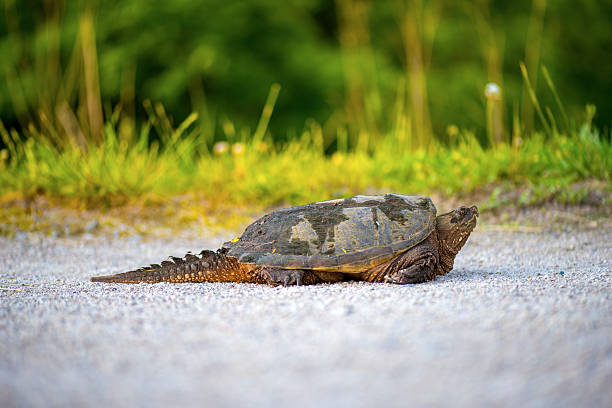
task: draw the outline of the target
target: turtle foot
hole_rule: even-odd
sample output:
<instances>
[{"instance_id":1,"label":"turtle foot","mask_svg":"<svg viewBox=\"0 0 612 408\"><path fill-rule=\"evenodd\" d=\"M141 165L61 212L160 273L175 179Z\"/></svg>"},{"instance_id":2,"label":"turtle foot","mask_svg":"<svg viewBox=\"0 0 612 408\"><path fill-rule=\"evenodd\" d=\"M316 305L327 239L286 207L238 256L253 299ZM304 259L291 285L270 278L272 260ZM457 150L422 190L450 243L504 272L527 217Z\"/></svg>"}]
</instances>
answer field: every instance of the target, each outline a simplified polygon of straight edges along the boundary
<instances>
[{"instance_id":1,"label":"turtle foot","mask_svg":"<svg viewBox=\"0 0 612 408\"><path fill-rule=\"evenodd\" d=\"M282 286L296 285L298 286L302 284L304 274L303 270L284 269L278 268L265 268L260 272L266 283L273 285L284 285Z\"/></svg>"},{"instance_id":2,"label":"turtle foot","mask_svg":"<svg viewBox=\"0 0 612 408\"><path fill-rule=\"evenodd\" d=\"M435 277L435 257L431 256L427 256L414 264L404 268L388 274L384 277L384 282L398 284L409 284L420 283L431 280Z\"/></svg>"}]
</instances>

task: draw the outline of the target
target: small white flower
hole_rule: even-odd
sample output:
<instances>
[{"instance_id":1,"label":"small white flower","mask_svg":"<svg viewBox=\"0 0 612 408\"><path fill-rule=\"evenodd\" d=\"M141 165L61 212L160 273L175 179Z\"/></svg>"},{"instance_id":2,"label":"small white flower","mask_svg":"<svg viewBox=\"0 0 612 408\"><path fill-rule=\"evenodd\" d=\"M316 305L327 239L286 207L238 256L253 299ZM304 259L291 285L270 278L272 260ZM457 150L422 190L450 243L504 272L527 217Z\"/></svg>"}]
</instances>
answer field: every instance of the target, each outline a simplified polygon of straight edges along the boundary
<instances>
[{"instance_id":1,"label":"small white flower","mask_svg":"<svg viewBox=\"0 0 612 408\"><path fill-rule=\"evenodd\" d=\"M229 150L229 146L228 142L224 141L222 141L215 143L215 145L213 147L213 152L216 154L221 154L225 153Z\"/></svg>"},{"instance_id":2,"label":"small white flower","mask_svg":"<svg viewBox=\"0 0 612 408\"><path fill-rule=\"evenodd\" d=\"M499 100L501 97L501 90L499 86L495 83L491 82L486 85L485 90L485 95L487 99L494 100Z\"/></svg>"}]
</instances>

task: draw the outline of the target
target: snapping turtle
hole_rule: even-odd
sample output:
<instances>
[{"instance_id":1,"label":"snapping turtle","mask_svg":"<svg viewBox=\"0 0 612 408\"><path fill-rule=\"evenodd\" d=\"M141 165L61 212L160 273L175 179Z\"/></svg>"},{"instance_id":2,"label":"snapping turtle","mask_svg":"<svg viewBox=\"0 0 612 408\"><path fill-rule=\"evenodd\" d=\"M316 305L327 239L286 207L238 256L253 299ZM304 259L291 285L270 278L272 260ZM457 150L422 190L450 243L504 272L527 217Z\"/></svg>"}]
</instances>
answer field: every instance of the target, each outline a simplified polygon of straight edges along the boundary
<instances>
[{"instance_id":1,"label":"snapping turtle","mask_svg":"<svg viewBox=\"0 0 612 408\"><path fill-rule=\"evenodd\" d=\"M424 282L451 271L456 255L465 243L476 224L478 213L477 207L460 207L448 213L436 217L436 208L429 197L388 194L383 196L361 196L315 203L273 211L248 226L241 237L227 242L216 252L205 250L199 256L189 253L183 258L172 257L162 263L115 275L92 277L91 281L127 283L150 282L243 282L291 285L357 280L403 284Z\"/></svg>"}]
</instances>

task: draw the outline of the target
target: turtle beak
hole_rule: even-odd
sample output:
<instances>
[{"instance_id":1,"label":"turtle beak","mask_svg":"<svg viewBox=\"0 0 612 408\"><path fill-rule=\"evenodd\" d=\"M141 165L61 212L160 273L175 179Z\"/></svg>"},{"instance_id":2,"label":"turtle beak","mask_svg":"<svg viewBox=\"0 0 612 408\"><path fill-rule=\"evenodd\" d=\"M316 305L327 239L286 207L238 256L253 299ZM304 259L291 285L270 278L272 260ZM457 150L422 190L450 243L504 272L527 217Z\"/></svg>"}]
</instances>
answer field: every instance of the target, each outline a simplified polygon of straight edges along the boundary
<instances>
[{"instance_id":1,"label":"turtle beak","mask_svg":"<svg viewBox=\"0 0 612 408\"><path fill-rule=\"evenodd\" d=\"M464 217L465 222L470 224L473 229L476 225L478 216L479 216L478 208L474 205L470 207L469 206L465 219Z\"/></svg>"}]
</instances>

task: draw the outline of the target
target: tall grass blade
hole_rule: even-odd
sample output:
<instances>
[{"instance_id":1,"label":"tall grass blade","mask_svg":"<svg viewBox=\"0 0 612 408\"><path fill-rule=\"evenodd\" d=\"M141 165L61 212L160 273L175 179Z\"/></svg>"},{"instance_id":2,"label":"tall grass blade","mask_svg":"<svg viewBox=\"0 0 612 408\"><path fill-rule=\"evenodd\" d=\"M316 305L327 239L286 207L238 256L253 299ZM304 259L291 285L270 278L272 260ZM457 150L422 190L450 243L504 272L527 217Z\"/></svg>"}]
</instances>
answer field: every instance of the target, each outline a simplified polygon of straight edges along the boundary
<instances>
[{"instance_id":1,"label":"tall grass blade","mask_svg":"<svg viewBox=\"0 0 612 408\"><path fill-rule=\"evenodd\" d=\"M79 21L80 25L79 29L80 43L82 47L83 67L83 79L84 83L82 89L84 93L87 115L87 119L89 126L89 137L94 141L99 142L103 136L103 118L98 70L98 65L95 34L93 18L91 11L86 11L82 15Z\"/></svg>"},{"instance_id":2,"label":"tall grass blade","mask_svg":"<svg viewBox=\"0 0 612 408\"><path fill-rule=\"evenodd\" d=\"M551 135L552 133L551 127L544 115L541 108L534 89L531 84L527 70L525 64L522 62L520 62L520 67L528 92L531 100L545 129L547 135Z\"/></svg>"},{"instance_id":3,"label":"tall grass blade","mask_svg":"<svg viewBox=\"0 0 612 408\"><path fill-rule=\"evenodd\" d=\"M512 133L512 146L518 147L522 144L521 131L521 125L519 113L518 102L515 101L513 104L513 110Z\"/></svg>"},{"instance_id":4,"label":"tall grass blade","mask_svg":"<svg viewBox=\"0 0 612 408\"><path fill-rule=\"evenodd\" d=\"M186 130L198 119L198 113L196 112L192 112L177 128L173 133L172 135L172 139L175 140L181 137Z\"/></svg>"},{"instance_id":5,"label":"tall grass blade","mask_svg":"<svg viewBox=\"0 0 612 408\"><path fill-rule=\"evenodd\" d=\"M544 27L544 18L547 4L547 0L531 0L531 13L527 29L527 34L525 44L525 64L533 74L532 88L535 89L537 82L537 69L540 60L542 39L542 34ZM526 93L523 88L522 105L522 117L527 135L533 133L533 110L535 106L529 103L530 99L533 100L531 93L528 88Z\"/></svg>"},{"instance_id":6,"label":"tall grass blade","mask_svg":"<svg viewBox=\"0 0 612 408\"><path fill-rule=\"evenodd\" d=\"M553 114L551 110L547 105L545 108L545 111L548 117L549 122L551 125L552 131L554 136L556 136L559 134L557 126L556 121Z\"/></svg>"},{"instance_id":7,"label":"tall grass blade","mask_svg":"<svg viewBox=\"0 0 612 408\"><path fill-rule=\"evenodd\" d=\"M281 87L278 83L273 83L271 87L264 106L255 132L253 136L253 140L256 146L262 141L264 137L268 127L269 121L273 112Z\"/></svg>"},{"instance_id":8,"label":"tall grass blade","mask_svg":"<svg viewBox=\"0 0 612 408\"><path fill-rule=\"evenodd\" d=\"M569 133L570 131L570 122L566 113L565 109L554 84L549 74L549 72L546 66L542 66L542 70L545 80L551 91L554 97L558 107L562 115L565 127L564 132Z\"/></svg>"},{"instance_id":9,"label":"tall grass blade","mask_svg":"<svg viewBox=\"0 0 612 408\"><path fill-rule=\"evenodd\" d=\"M4 124L0 119L0 137L4 143L8 150L12 158L15 159L17 158L17 153L16 144L9 133L4 125Z\"/></svg>"}]
</instances>

